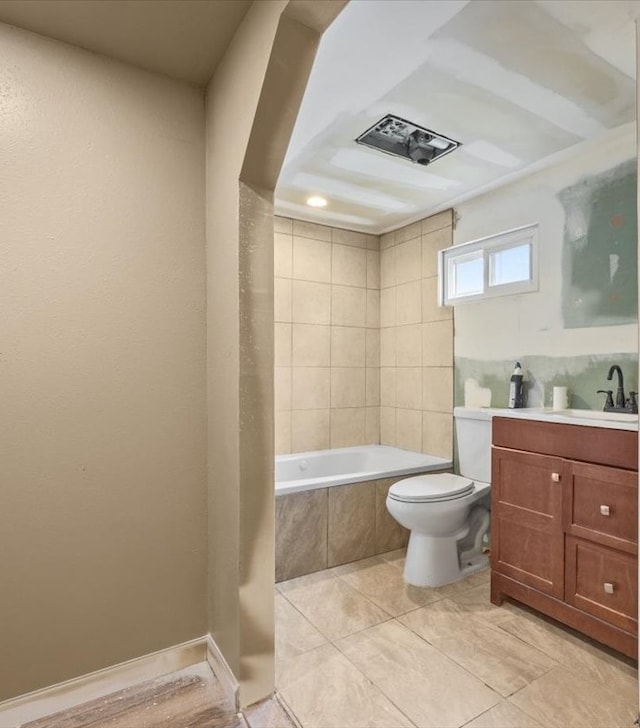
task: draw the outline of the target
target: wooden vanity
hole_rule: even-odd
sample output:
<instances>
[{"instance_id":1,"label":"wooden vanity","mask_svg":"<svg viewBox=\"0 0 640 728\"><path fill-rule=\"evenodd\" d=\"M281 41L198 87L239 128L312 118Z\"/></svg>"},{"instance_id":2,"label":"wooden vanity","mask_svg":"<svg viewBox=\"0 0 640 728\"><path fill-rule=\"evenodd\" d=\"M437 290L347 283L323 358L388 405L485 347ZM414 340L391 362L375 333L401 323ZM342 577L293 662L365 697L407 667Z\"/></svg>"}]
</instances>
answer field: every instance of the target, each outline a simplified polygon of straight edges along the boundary
<instances>
[{"instance_id":1,"label":"wooden vanity","mask_svg":"<svg viewBox=\"0 0 640 728\"><path fill-rule=\"evenodd\" d=\"M499 606L506 596L527 605L633 658L637 658L638 568L638 432L632 430L565 424L519 418L493 417L492 456L491 601Z\"/></svg>"}]
</instances>

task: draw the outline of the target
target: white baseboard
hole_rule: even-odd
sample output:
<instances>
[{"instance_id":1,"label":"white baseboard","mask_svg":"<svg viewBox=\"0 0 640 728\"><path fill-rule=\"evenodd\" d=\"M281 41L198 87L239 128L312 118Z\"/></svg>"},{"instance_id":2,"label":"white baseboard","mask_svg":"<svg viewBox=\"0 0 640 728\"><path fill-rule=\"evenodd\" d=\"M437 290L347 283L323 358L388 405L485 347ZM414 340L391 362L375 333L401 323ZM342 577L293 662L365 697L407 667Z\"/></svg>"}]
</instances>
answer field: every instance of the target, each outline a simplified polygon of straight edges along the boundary
<instances>
[{"instance_id":1,"label":"white baseboard","mask_svg":"<svg viewBox=\"0 0 640 728\"><path fill-rule=\"evenodd\" d=\"M213 673L220 682L227 698L231 704L235 706L236 713L240 710L239 701L239 683L211 635L206 635L206 659Z\"/></svg>"},{"instance_id":2,"label":"white baseboard","mask_svg":"<svg viewBox=\"0 0 640 728\"><path fill-rule=\"evenodd\" d=\"M231 697L237 704L237 688L233 688L232 681L237 685L235 678L211 637L207 635L187 642L134 659L5 701L0 703L0 727L5 728L17 728L23 724L73 707L141 682L154 679L197 663L206 661Z\"/></svg>"}]
</instances>

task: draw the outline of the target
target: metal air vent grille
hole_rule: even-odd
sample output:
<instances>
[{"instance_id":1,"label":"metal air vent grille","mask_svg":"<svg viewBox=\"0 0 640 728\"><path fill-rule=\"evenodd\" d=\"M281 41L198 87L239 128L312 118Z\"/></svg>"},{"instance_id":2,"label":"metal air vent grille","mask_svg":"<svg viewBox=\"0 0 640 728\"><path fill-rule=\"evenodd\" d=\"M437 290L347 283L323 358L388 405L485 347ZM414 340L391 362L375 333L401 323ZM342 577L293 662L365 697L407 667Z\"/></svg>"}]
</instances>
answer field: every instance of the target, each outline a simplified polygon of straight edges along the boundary
<instances>
[{"instance_id":1,"label":"metal air vent grille","mask_svg":"<svg viewBox=\"0 0 640 728\"><path fill-rule=\"evenodd\" d=\"M356 138L356 142L395 156L403 158L415 163L425 166L459 147L461 143L413 123L389 114Z\"/></svg>"}]
</instances>

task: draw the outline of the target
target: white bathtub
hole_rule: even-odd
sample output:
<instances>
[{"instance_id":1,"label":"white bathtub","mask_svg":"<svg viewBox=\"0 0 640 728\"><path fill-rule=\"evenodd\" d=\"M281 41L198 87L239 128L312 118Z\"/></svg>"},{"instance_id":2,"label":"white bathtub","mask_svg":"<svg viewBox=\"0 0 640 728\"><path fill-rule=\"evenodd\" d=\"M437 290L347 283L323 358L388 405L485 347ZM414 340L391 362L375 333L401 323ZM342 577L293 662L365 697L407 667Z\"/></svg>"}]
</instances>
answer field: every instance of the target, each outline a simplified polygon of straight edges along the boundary
<instances>
[{"instance_id":1,"label":"white bathtub","mask_svg":"<svg viewBox=\"0 0 640 728\"><path fill-rule=\"evenodd\" d=\"M452 467L452 460L388 446L370 445L276 456L275 469L275 495L280 495L340 485L445 469Z\"/></svg>"}]
</instances>

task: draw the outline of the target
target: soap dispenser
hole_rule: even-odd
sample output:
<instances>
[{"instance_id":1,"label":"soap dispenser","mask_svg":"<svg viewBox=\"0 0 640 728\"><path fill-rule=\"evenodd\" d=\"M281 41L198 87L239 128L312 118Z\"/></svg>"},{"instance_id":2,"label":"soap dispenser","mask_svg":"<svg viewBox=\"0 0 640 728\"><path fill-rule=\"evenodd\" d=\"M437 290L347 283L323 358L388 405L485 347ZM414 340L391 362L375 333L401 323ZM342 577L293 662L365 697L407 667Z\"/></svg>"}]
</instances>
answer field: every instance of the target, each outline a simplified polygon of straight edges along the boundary
<instances>
[{"instance_id":1,"label":"soap dispenser","mask_svg":"<svg viewBox=\"0 0 640 728\"><path fill-rule=\"evenodd\" d=\"M510 378L509 399L508 408L521 408L523 405L523 375L520 362L516 362L513 373Z\"/></svg>"}]
</instances>

